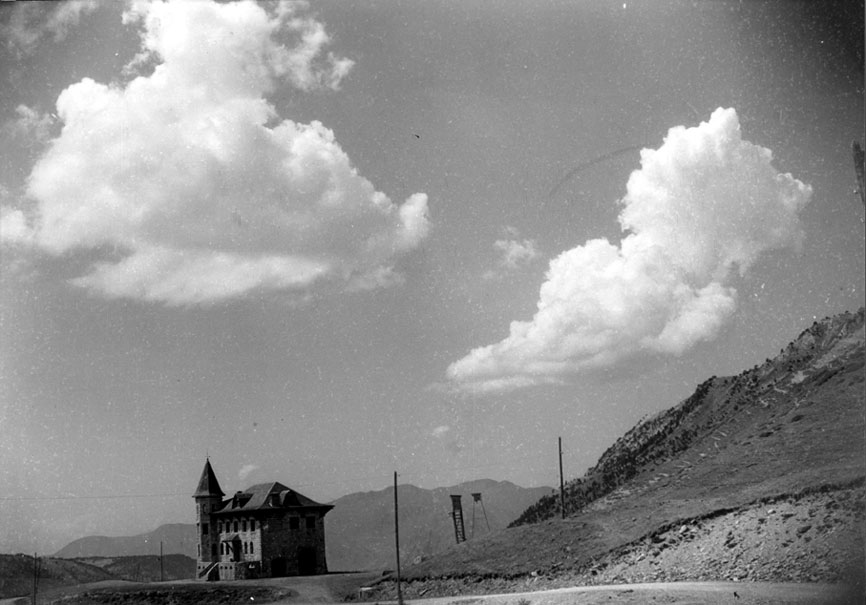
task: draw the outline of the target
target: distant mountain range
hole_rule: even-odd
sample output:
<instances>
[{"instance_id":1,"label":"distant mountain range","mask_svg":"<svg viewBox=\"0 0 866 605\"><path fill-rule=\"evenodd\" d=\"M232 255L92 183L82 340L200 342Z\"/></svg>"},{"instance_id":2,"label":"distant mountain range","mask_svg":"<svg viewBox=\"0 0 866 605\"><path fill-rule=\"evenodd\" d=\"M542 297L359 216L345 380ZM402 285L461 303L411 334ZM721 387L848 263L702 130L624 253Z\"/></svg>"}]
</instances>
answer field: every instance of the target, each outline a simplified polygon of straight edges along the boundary
<instances>
[{"instance_id":1,"label":"distant mountain range","mask_svg":"<svg viewBox=\"0 0 866 605\"><path fill-rule=\"evenodd\" d=\"M154 531L134 536L122 537L90 536L78 539L61 548L54 556L60 558L113 557L125 556L158 555L160 551L160 542L162 542L164 554L182 554L195 558L197 553L195 524L168 524L161 526Z\"/></svg>"},{"instance_id":2,"label":"distant mountain range","mask_svg":"<svg viewBox=\"0 0 866 605\"><path fill-rule=\"evenodd\" d=\"M460 494L462 498L465 533L468 539L504 528L531 504L552 491L550 487L523 488L511 483L484 479L453 486L429 490L409 485L400 485L397 492L400 508L401 559L408 562L431 556L456 542L451 514L451 494ZM354 493L340 498L333 503L336 507L326 516L326 544L329 569L336 571L394 568L394 544L393 487L378 491ZM90 536L77 539L59 550L54 556L61 558L115 557L159 554L161 541L164 554L182 554L195 559L197 538L194 524L168 524L148 533L125 537ZM474 503L471 493L481 493L481 503Z\"/></svg>"},{"instance_id":3,"label":"distant mountain range","mask_svg":"<svg viewBox=\"0 0 866 605\"><path fill-rule=\"evenodd\" d=\"M399 485L398 491L401 561L410 562L426 558L456 543L454 526L450 514L452 507L450 495L462 495L465 537L470 540L504 528L528 506L553 490L549 487L523 488L506 481L479 480L450 487L428 490L409 485ZM334 501L335 508L326 518L328 568L335 571L395 568L394 546L393 487L379 491L352 494ZM471 493L481 493L481 503L474 503Z\"/></svg>"}]
</instances>

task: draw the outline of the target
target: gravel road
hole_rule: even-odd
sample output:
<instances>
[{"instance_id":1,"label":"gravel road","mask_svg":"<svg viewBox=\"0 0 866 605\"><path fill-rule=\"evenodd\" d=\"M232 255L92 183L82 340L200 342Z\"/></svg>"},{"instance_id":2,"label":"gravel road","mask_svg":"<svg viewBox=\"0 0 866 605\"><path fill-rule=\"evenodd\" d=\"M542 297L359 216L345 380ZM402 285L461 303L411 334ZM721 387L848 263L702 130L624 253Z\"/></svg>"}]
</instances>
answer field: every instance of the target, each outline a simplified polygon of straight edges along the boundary
<instances>
[{"instance_id":1,"label":"gravel road","mask_svg":"<svg viewBox=\"0 0 866 605\"><path fill-rule=\"evenodd\" d=\"M781 605L862 605L866 600L861 592L841 585L801 583L769 583L759 582L749 583L727 582L665 582L661 583L628 584L566 588L547 591L464 597L444 597L405 601L417 605L594 605L615 603L621 605L675 604L680 605L692 604Z\"/></svg>"}]
</instances>

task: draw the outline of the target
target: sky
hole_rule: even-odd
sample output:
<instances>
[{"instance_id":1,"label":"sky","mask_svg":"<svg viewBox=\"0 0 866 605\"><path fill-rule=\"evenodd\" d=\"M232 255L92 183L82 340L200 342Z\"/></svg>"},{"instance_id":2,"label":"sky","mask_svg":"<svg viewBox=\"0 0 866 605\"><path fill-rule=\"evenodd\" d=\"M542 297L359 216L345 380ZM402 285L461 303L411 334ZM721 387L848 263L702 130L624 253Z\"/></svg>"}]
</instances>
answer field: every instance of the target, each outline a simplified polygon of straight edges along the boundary
<instances>
[{"instance_id":1,"label":"sky","mask_svg":"<svg viewBox=\"0 0 866 605\"><path fill-rule=\"evenodd\" d=\"M485 477L528 486L558 485L557 437L562 437L566 478L580 476L619 436L643 418L679 403L709 376L736 374L773 356L816 319L864 306L864 207L857 192L850 143L864 137L863 2L411 2L82 2L1 4L0 9L0 481L0 552L52 553L82 535L137 535L165 523L194 523L193 491L208 456L225 492L277 480L319 501L389 486L395 470L401 482L432 488Z\"/></svg>"}]
</instances>

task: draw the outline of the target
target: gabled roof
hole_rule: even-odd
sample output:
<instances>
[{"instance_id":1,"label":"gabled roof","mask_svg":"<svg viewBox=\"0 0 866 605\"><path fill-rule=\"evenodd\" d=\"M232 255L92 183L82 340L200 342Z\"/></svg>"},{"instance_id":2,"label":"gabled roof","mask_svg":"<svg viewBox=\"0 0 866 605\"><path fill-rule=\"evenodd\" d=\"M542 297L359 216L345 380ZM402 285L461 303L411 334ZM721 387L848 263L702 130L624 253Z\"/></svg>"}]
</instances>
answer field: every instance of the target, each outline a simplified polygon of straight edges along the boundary
<instances>
[{"instance_id":1,"label":"gabled roof","mask_svg":"<svg viewBox=\"0 0 866 605\"><path fill-rule=\"evenodd\" d=\"M326 512L334 507L316 502L278 482L271 482L254 485L224 501L218 514L235 514L245 512L300 508L313 509L322 509Z\"/></svg>"},{"instance_id":2,"label":"gabled roof","mask_svg":"<svg viewBox=\"0 0 866 605\"><path fill-rule=\"evenodd\" d=\"M217 496L221 497L225 495L221 489L208 459L207 459L196 491L193 496L194 498L212 496Z\"/></svg>"}]
</instances>

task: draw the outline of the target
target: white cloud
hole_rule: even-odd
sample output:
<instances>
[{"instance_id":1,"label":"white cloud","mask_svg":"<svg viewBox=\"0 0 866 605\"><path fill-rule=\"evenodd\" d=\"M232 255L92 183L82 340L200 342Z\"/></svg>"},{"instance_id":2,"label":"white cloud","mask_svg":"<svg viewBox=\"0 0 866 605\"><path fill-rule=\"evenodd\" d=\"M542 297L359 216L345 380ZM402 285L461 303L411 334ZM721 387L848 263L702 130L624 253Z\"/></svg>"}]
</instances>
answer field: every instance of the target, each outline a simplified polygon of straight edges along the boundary
<instances>
[{"instance_id":1,"label":"white cloud","mask_svg":"<svg viewBox=\"0 0 866 605\"><path fill-rule=\"evenodd\" d=\"M518 240L514 239L502 239L494 241L494 248L498 250L502 255L500 261L501 265L507 269L515 269L536 259L539 255L535 241L531 239Z\"/></svg>"},{"instance_id":2,"label":"white cloud","mask_svg":"<svg viewBox=\"0 0 866 605\"><path fill-rule=\"evenodd\" d=\"M7 45L22 54L32 53L45 35L50 34L55 42L62 41L67 36L69 29L78 25L82 16L95 11L98 7L98 0L69 0L62 2L19 2L7 9L11 14L8 22L0 26L0 37L6 40Z\"/></svg>"},{"instance_id":3,"label":"white cloud","mask_svg":"<svg viewBox=\"0 0 866 605\"><path fill-rule=\"evenodd\" d=\"M250 475L260 467L258 465L250 464L246 464L242 466L238 473L239 481L245 481Z\"/></svg>"},{"instance_id":4,"label":"white cloud","mask_svg":"<svg viewBox=\"0 0 866 605\"><path fill-rule=\"evenodd\" d=\"M546 281L541 287L537 312L531 321L512 321L509 336L499 343L474 349L468 355L450 365L447 375L460 390L486 392L555 381L568 375L614 365L634 356L662 353L679 355L699 342L712 339L735 310L737 292L730 284L734 275L744 273L767 250L799 246L804 236L798 214L811 197L811 188L788 174L781 174L771 166L772 152L742 139L735 110L719 108L708 121L694 128L672 127L659 150L644 149L641 153L641 169L631 173L619 220L626 234L618 247L601 238L564 252L550 262Z\"/></svg>"},{"instance_id":5,"label":"white cloud","mask_svg":"<svg viewBox=\"0 0 866 605\"><path fill-rule=\"evenodd\" d=\"M494 241L493 247L499 255L498 266L494 269L486 271L482 274L482 279L488 281L502 279L505 275L529 264L540 256L537 247L536 241L532 239L519 239L520 233L515 227L507 226L503 230L507 237Z\"/></svg>"},{"instance_id":6,"label":"white cloud","mask_svg":"<svg viewBox=\"0 0 866 605\"><path fill-rule=\"evenodd\" d=\"M441 439L445 437L451 430L449 426L445 425L440 425L433 429L432 433L431 433L433 437Z\"/></svg>"},{"instance_id":7,"label":"white cloud","mask_svg":"<svg viewBox=\"0 0 866 605\"><path fill-rule=\"evenodd\" d=\"M58 256L76 249L116 249L125 257L102 261L73 283L109 297L126 297L181 305L200 304L241 296L254 289L303 289L324 280L352 289L376 287L400 281L393 268L396 258L418 246L428 233L427 196L419 192L398 206L359 174L329 129L316 120L306 125L279 118L265 96L284 80L301 90L337 87L352 63L325 51L329 40L321 23L301 14L305 3L269 4L270 13L253 2L222 3L204 2L134 2L123 19L143 26L142 53L135 63L157 61L151 75L137 77L124 86L107 86L86 78L61 92L56 107L64 128L33 167L26 192L37 208L29 220L35 245ZM19 242L26 238L21 229L23 217L13 212L3 219Z\"/></svg>"},{"instance_id":8,"label":"white cloud","mask_svg":"<svg viewBox=\"0 0 866 605\"><path fill-rule=\"evenodd\" d=\"M41 147L50 139L50 129L53 123L52 117L47 114L42 114L24 104L17 106L15 111L18 117L4 124L2 130L3 135L6 140L15 140L23 146L28 147Z\"/></svg>"},{"instance_id":9,"label":"white cloud","mask_svg":"<svg viewBox=\"0 0 866 605\"><path fill-rule=\"evenodd\" d=\"M28 224L25 214L20 210L14 209L10 207L0 207L0 241L4 244L31 244L34 234L32 229Z\"/></svg>"},{"instance_id":10,"label":"white cloud","mask_svg":"<svg viewBox=\"0 0 866 605\"><path fill-rule=\"evenodd\" d=\"M445 425L440 425L433 429L431 435L440 442L445 450L453 454L459 454L465 447L458 435L453 435L451 426Z\"/></svg>"}]
</instances>

